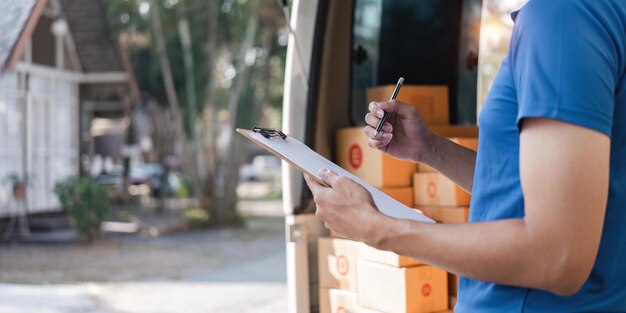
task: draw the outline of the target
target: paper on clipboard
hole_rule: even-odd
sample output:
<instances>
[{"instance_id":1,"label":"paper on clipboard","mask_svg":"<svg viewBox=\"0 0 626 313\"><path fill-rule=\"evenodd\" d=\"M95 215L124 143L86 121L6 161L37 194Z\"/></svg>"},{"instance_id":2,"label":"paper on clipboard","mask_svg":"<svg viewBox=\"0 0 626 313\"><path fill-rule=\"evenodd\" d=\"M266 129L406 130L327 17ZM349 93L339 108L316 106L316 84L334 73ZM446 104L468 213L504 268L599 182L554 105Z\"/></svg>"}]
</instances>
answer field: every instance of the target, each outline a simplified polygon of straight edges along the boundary
<instances>
[{"instance_id":1,"label":"paper on clipboard","mask_svg":"<svg viewBox=\"0 0 626 313\"><path fill-rule=\"evenodd\" d=\"M290 136L286 136L286 138L276 137L267 138L263 135L254 131L245 129L237 129L236 131L247 138L278 157L284 160L301 171L321 181L318 175L320 169L325 168L341 176L347 177L362 186L370 192L375 203L380 212L388 216L396 218L413 220L423 222L434 223L434 221L419 212L408 207L387 195L351 173L325 158L298 140Z\"/></svg>"}]
</instances>

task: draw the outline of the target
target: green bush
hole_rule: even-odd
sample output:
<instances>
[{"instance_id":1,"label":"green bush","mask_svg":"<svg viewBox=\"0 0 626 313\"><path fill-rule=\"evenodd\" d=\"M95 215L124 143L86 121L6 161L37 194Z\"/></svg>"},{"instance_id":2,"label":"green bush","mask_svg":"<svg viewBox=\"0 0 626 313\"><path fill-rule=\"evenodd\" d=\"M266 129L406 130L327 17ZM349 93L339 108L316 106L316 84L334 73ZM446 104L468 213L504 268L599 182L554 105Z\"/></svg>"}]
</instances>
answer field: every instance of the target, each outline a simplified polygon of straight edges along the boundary
<instances>
[{"instance_id":1,"label":"green bush","mask_svg":"<svg viewBox=\"0 0 626 313\"><path fill-rule=\"evenodd\" d=\"M70 178L64 181L57 183L55 187L55 192L58 196L61 204L63 208L68 214L70 221L83 240L93 241L99 237L101 221L109 214L110 206L107 196L107 192L105 187L96 183L93 179L78 177L80 178Z\"/></svg>"}]
</instances>

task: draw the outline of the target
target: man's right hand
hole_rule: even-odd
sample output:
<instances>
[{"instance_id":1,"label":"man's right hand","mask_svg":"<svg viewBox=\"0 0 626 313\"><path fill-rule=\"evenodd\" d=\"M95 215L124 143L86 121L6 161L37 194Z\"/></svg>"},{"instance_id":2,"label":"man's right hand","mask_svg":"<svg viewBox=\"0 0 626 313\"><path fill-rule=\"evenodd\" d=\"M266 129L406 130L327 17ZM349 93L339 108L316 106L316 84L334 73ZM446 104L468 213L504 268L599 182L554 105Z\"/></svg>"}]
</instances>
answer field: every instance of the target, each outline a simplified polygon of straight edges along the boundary
<instances>
[{"instance_id":1,"label":"man's right hand","mask_svg":"<svg viewBox=\"0 0 626 313\"><path fill-rule=\"evenodd\" d=\"M398 159L420 162L424 161L424 155L432 149L435 137L415 107L396 100L391 101L371 102L369 105L369 113L365 116L365 120L368 125L364 130L365 134L370 138L368 142L369 146L380 150ZM376 128L385 111L390 113L380 133L376 136Z\"/></svg>"}]
</instances>

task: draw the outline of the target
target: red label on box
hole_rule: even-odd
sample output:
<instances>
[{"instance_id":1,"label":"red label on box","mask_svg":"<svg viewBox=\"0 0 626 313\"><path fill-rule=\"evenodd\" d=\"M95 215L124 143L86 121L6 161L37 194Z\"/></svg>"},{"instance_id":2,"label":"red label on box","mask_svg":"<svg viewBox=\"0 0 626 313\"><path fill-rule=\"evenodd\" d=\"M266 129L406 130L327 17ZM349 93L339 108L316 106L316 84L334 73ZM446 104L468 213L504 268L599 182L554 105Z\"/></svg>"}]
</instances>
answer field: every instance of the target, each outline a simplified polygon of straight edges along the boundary
<instances>
[{"instance_id":1,"label":"red label on box","mask_svg":"<svg viewBox=\"0 0 626 313\"><path fill-rule=\"evenodd\" d=\"M431 293L432 289L430 285L431 284L425 283L422 287L422 288L421 292L424 297L428 297Z\"/></svg>"},{"instance_id":2,"label":"red label on box","mask_svg":"<svg viewBox=\"0 0 626 313\"><path fill-rule=\"evenodd\" d=\"M349 150L349 154L348 159L350 164L353 168L357 169L361 166L363 159L363 153L361 148L358 144L353 144L350 148Z\"/></svg>"},{"instance_id":3,"label":"red label on box","mask_svg":"<svg viewBox=\"0 0 626 313\"><path fill-rule=\"evenodd\" d=\"M338 256L336 260L336 265L338 273L342 275L346 275L349 271L349 264L348 259L344 256Z\"/></svg>"},{"instance_id":4,"label":"red label on box","mask_svg":"<svg viewBox=\"0 0 626 313\"><path fill-rule=\"evenodd\" d=\"M429 182L427 188L428 195L432 198L436 196L437 192L437 187L435 183L433 182Z\"/></svg>"}]
</instances>

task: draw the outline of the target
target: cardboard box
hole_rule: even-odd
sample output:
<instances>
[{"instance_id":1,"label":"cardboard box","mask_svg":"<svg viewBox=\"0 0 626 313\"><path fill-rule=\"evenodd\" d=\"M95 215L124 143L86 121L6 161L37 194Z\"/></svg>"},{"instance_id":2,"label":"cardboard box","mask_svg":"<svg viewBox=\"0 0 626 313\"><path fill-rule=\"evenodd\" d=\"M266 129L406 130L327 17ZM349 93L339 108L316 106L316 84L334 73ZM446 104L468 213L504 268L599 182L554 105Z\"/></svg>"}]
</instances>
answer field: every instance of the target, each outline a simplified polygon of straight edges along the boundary
<instances>
[{"instance_id":1,"label":"cardboard box","mask_svg":"<svg viewBox=\"0 0 626 313\"><path fill-rule=\"evenodd\" d=\"M318 241L318 252L319 284L320 287L341 289L352 291L357 291L356 274L357 269L356 262L358 255L358 242L345 239L331 238L321 237Z\"/></svg>"},{"instance_id":2,"label":"cardboard box","mask_svg":"<svg viewBox=\"0 0 626 313\"><path fill-rule=\"evenodd\" d=\"M435 173L438 171L433 168L425 164L421 163L417 163L417 172L431 172Z\"/></svg>"},{"instance_id":3,"label":"cardboard box","mask_svg":"<svg viewBox=\"0 0 626 313\"><path fill-rule=\"evenodd\" d=\"M381 313L376 311L366 309L358 305L356 293L343 290L320 288L320 313Z\"/></svg>"},{"instance_id":4,"label":"cardboard box","mask_svg":"<svg viewBox=\"0 0 626 313\"><path fill-rule=\"evenodd\" d=\"M450 273L448 273L448 285L449 293L451 296L455 296L458 294L458 290L459 278L457 275Z\"/></svg>"},{"instance_id":5,"label":"cardboard box","mask_svg":"<svg viewBox=\"0 0 626 313\"><path fill-rule=\"evenodd\" d=\"M419 261L412 258L406 256L402 256L390 251L386 251L377 249L369 246L364 243L359 243L359 259L367 261L376 263L383 264L395 267L407 267L411 266L422 265L423 263Z\"/></svg>"},{"instance_id":6,"label":"cardboard box","mask_svg":"<svg viewBox=\"0 0 626 313\"><path fill-rule=\"evenodd\" d=\"M381 151L367 146L368 138L364 133L362 127L356 128L344 128L337 131L336 149L337 157L336 156L337 164L377 188L390 187L406 187L411 186L412 174L416 171L417 165L411 162L398 160L390 156L385 154Z\"/></svg>"},{"instance_id":7,"label":"cardboard box","mask_svg":"<svg viewBox=\"0 0 626 313\"><path fill-rule=\"evenodd\" d=\"M330 289L328 288L320 287L319 290L319 312L322 313L331 313L330 298L330 294L329 296Z\"/></svg>"},{"instance_id":8,"label":"cardboard box","mask_svg":"<svg viewBox=\"0 0 626 313\"><path fill-rule=\"evenodd\" d=\"M477 152L478 146L478 138L460 137L455 137L453 138L448 138L452 141L458 144L473 150ZM419 163L417 165L417 171L420 172L435 172L437 171L433 168L425 164Z\"/></svg>"},{"instance_id":9,"label":"cardboard box","mask_svg":"<svg viewBox=\"0 0 626 313\"><path fill-rule=\"evenodd\" d=\"M411 85L403 85L398 94L396 99L400 101L415 107L429 125L449 125L449 99L447 86L433 86ZM396 85L386 85L367 89L367 102L376 101L388 101L393 93Z\"/></svg>"},{"instance_id":10,"label":"cardboard box","mask_svg":"<svg viewBox=\"0 0 626 313\"><path fill-rule=\"evenodd\" d=\"M470 202L470 195L445 176L438 173L422 172L414 174L413 187L414 185L414 201L417 206L430 206L434 205L447 206L469 206Z\"/></svg>"},{"instance_id":11,"label":"cardboard box","mask_svg":"<svg viewBox=\"0 0 626 313\"><path fill-rule=\"evenodd\" d=\"M409 207L413 207L413 187L387 187L381 189L381 191L398 201L405 205Z\"/></svg>"},{"instance_id":12,"label":"cardboard box","mask_svg":"<svg viewBox=\"0 0 626 313\"><path fill-rule=\"evenodd\" d=\"M451 141L470 149L476 151L478 150L478 138L455 137L454 137L453 138L449 138Z\"/></svg>"},{"instance_id":13,"label":"cardboard box","mask_svg":"<svg viewBox=\"0 0 626 313\"><path fill-rule=\"evenodd\" d=\"M463 224L468 223L469 211L469 207L416 207L416 209L432 219L439 223L450 224Z\"/></svg>"},{"instance_id":14,"label":"cardboard box","mask_svg":"<svg viewBox=\"0 0 626 313\"><path fill-rule=\"evenodd\" d=\"M443 137L450 138L460 137L465 138L473 138L473 137L477 138L479 135L479 128L476 126L442 126L434 125L430 127L431 131Z\"/></svg>"},{"instance_id":15,"label":"cardboard box","mask_svg":"<svg viewBox=\"0 0 626 313\"><path fill-rule=\"evenodd\" d=\"M447 273L440 269L426 265L398 268L362 260L358 260L358 302L360 306L368 309L391 313L436 312L448 309Z\"/></svg>"}]
</instances>

